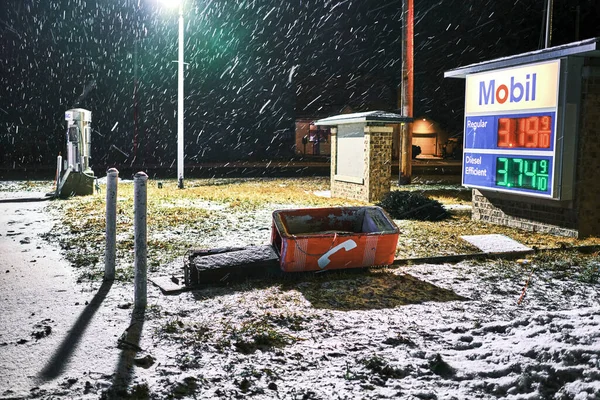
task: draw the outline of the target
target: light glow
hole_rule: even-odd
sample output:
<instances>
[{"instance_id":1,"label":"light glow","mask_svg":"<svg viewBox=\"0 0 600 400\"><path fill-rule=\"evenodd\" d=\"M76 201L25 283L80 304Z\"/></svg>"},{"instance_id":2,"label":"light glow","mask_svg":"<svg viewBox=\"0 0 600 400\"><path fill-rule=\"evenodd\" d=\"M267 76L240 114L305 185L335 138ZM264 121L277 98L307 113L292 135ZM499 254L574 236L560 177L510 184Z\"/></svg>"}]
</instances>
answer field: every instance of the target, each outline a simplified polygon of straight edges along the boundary
<instances>
[{"instance_id":1,"label":"light glow","mask_svg":"<svg viewBox=\"0 0 600 400\"><path fill-rule=\"evenodd\" d=\"M159 0L160 3L165 6L170 8L174 8L179 7L182 3L183 0Z\"/></svg>"}]
</instances>

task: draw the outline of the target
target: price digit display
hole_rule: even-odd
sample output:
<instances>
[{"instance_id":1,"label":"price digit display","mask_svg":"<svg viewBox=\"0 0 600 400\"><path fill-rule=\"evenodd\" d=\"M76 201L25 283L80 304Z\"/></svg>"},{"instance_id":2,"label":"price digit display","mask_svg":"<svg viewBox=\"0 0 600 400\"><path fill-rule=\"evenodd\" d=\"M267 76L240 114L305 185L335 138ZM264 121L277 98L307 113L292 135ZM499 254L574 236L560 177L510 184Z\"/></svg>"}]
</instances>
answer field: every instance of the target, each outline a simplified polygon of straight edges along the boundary
<instances>
[{"instance_id":1,"label":"price digit display","mask_svg":"<svg viewBox=\"0 0 600 400\"><path fill-rule=\"evenodd\" d=\"M497 140L497 146L500 148L518 148L547 149L551 146L552 118L549 114L548 115L535 116L512 118L508 117L498 118Z\"/></svg>"},{"instance_id":2,"label":"price digit display","mask_svg":"<svg viewBox=\"0 0 600 400\"><path fill-rule=\"evenodd\" d=\"M465 121L465 135L463 165L463 185L468 186L493 189L497 191L518 193L529 196L556 198L554 181L556 153L561 144L555 135L557 122L556 111L542 110L538 112L533 110L529 112L508 113L492 115L467 115Z\"/></svg>"},{"instance_id":3,"label":"price digit display","mask_svg":"<svg viewBox=\"0 0 600 400\"><path fill-rule=\"evenodd\" d=\"M534 159L514 157L496 157L496 173L495 182L496 186L519 189L526 189L544 192L548 190L549 173L550 169L550 163L549 159Z\"/></svg>"}]
</instances>

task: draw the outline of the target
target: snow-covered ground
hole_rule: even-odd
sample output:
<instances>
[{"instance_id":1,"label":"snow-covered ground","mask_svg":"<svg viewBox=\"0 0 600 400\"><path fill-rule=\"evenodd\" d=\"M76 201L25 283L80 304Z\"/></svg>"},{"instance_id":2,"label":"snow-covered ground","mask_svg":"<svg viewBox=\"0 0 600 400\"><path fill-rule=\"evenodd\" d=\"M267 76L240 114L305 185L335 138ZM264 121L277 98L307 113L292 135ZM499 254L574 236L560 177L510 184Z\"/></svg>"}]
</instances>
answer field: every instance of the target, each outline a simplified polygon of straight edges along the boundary
<instances>
[{"instance_id":1,"label":"snow-covered ground","mask_svg":"<svg viewBox=\"0 0 600 400\"><path fill-rule=\"evenodd\" d=\"M422 265L402 268L387 275L384 279L395 279L405 292L418 291L407 296L423 303L391 306L385 307L385 296L392 297L398 293L372 293L383 297L372 303L377 306L352 309L356 304L346 299L323 306L306 288L316 283L298 282L288 285L272 285L259 289L247 287L191 292L171 299L167 307L173 320L181 324L181 332L169 336L179 338L179 344L160 342L171 349L168 364L175 364L174 368L156 367L180 385L182 376L173 372L184 367L184 376L196 379L198 398L234 397L242 393L258 398L405 398L438 399L503 398L516 399L596 399L600 397L600 314L598 286L556 279L542 272L532 278L523 303L516 305L530 271L517 269L508 277L499 278L504 272L485 263L475 264L460 263L455 265ZM225 348L214 349L229 324L247 325L251 322L266 320L299 340L280 349L256 350L247 354L239 344L243 339ZM373 276L351 276L346 279L318 283L323 292L338 291L342 298ZM427 301L444 288L464 298L451 301ZM193 344L185 328L196 334L200 325L206 341ZM296 319L301 319L300 326L290 329ZM166 387L150 387L159 392ZM358 295L369 297L369 292Z\"/></svg>"},{"instance_id":2,"label":"snow-covered ground","mask_svg":"<svg viewBox=\"0 0 600 400\"><path fill-rule=\"evenodd\" d=\"M144 398L365 399L388 398L415 399L600 399L600 286L595 279L586 279L566 266L551 268L541 263L535 267L502 260L438 265L416 265L381 271L243 283L222 287L209 287L168 297L150 284L147 307L143 315L134 315L132 283L77 283L77 275L62 257L57 246L39 237L52 228L53 221L44 209L46 202L0 204L0 288L0 398ZM252 233L246 223L243 234L250 238L266 236L262 223ZM525 295L519 305L525 283L531 275ZM593 267L593 258L585 259Z\"/></svg>"}]
</instances>

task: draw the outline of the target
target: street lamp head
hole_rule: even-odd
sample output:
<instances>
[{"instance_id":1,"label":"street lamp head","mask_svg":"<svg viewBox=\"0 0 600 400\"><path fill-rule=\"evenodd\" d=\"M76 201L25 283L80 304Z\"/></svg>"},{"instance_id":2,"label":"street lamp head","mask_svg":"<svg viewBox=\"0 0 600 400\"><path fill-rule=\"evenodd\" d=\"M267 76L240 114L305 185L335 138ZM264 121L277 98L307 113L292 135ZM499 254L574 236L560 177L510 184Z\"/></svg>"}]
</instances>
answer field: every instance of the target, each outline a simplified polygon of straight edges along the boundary
<instances>
[{"instance_id":1,"label":"street lamp head","mask_svg":"<svg viewBox=\"0 0 600 400\"><path fill-rule=\"evenodd\" d=\"M159 0L160 3L168 7L172 7L173 8L181 6L183 2L183 0Z\"/></svg>"}]
</instances>

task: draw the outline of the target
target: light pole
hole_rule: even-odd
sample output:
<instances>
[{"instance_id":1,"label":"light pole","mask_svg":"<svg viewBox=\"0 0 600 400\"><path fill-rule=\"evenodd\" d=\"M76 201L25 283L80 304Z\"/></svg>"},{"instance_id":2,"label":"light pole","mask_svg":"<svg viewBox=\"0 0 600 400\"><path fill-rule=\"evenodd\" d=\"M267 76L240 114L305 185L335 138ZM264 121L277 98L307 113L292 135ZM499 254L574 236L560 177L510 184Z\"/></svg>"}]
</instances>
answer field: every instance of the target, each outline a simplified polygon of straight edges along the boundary
<instances>
[{"instance_id":1,"label":"light pole","mask_svg":"<svg viewBox=\"0 0 600 400\"><path fill-rule=\"evenodd\" d=\"M177 123L177 168L178 188L183 189L184 187L184 30L183 7L184 0L162 0L162 2L168 5L178 5L179 9L179 23L178 46L178 100Z\"/></svg>"},{"instance_id":2,"label":"light pole","mask_svg":"<svg viewBox=\"0 0 600 400\"><path fill-rule=\"evenodd\" d=\"M183 105L184 99L184 30L183 7L183 0L181 0L179 4L179 16L178 59L178 121L177 125L178 155L178 185L179 189L184 189L184 122L184 109Z\"/></svg>"}]
</instances>

